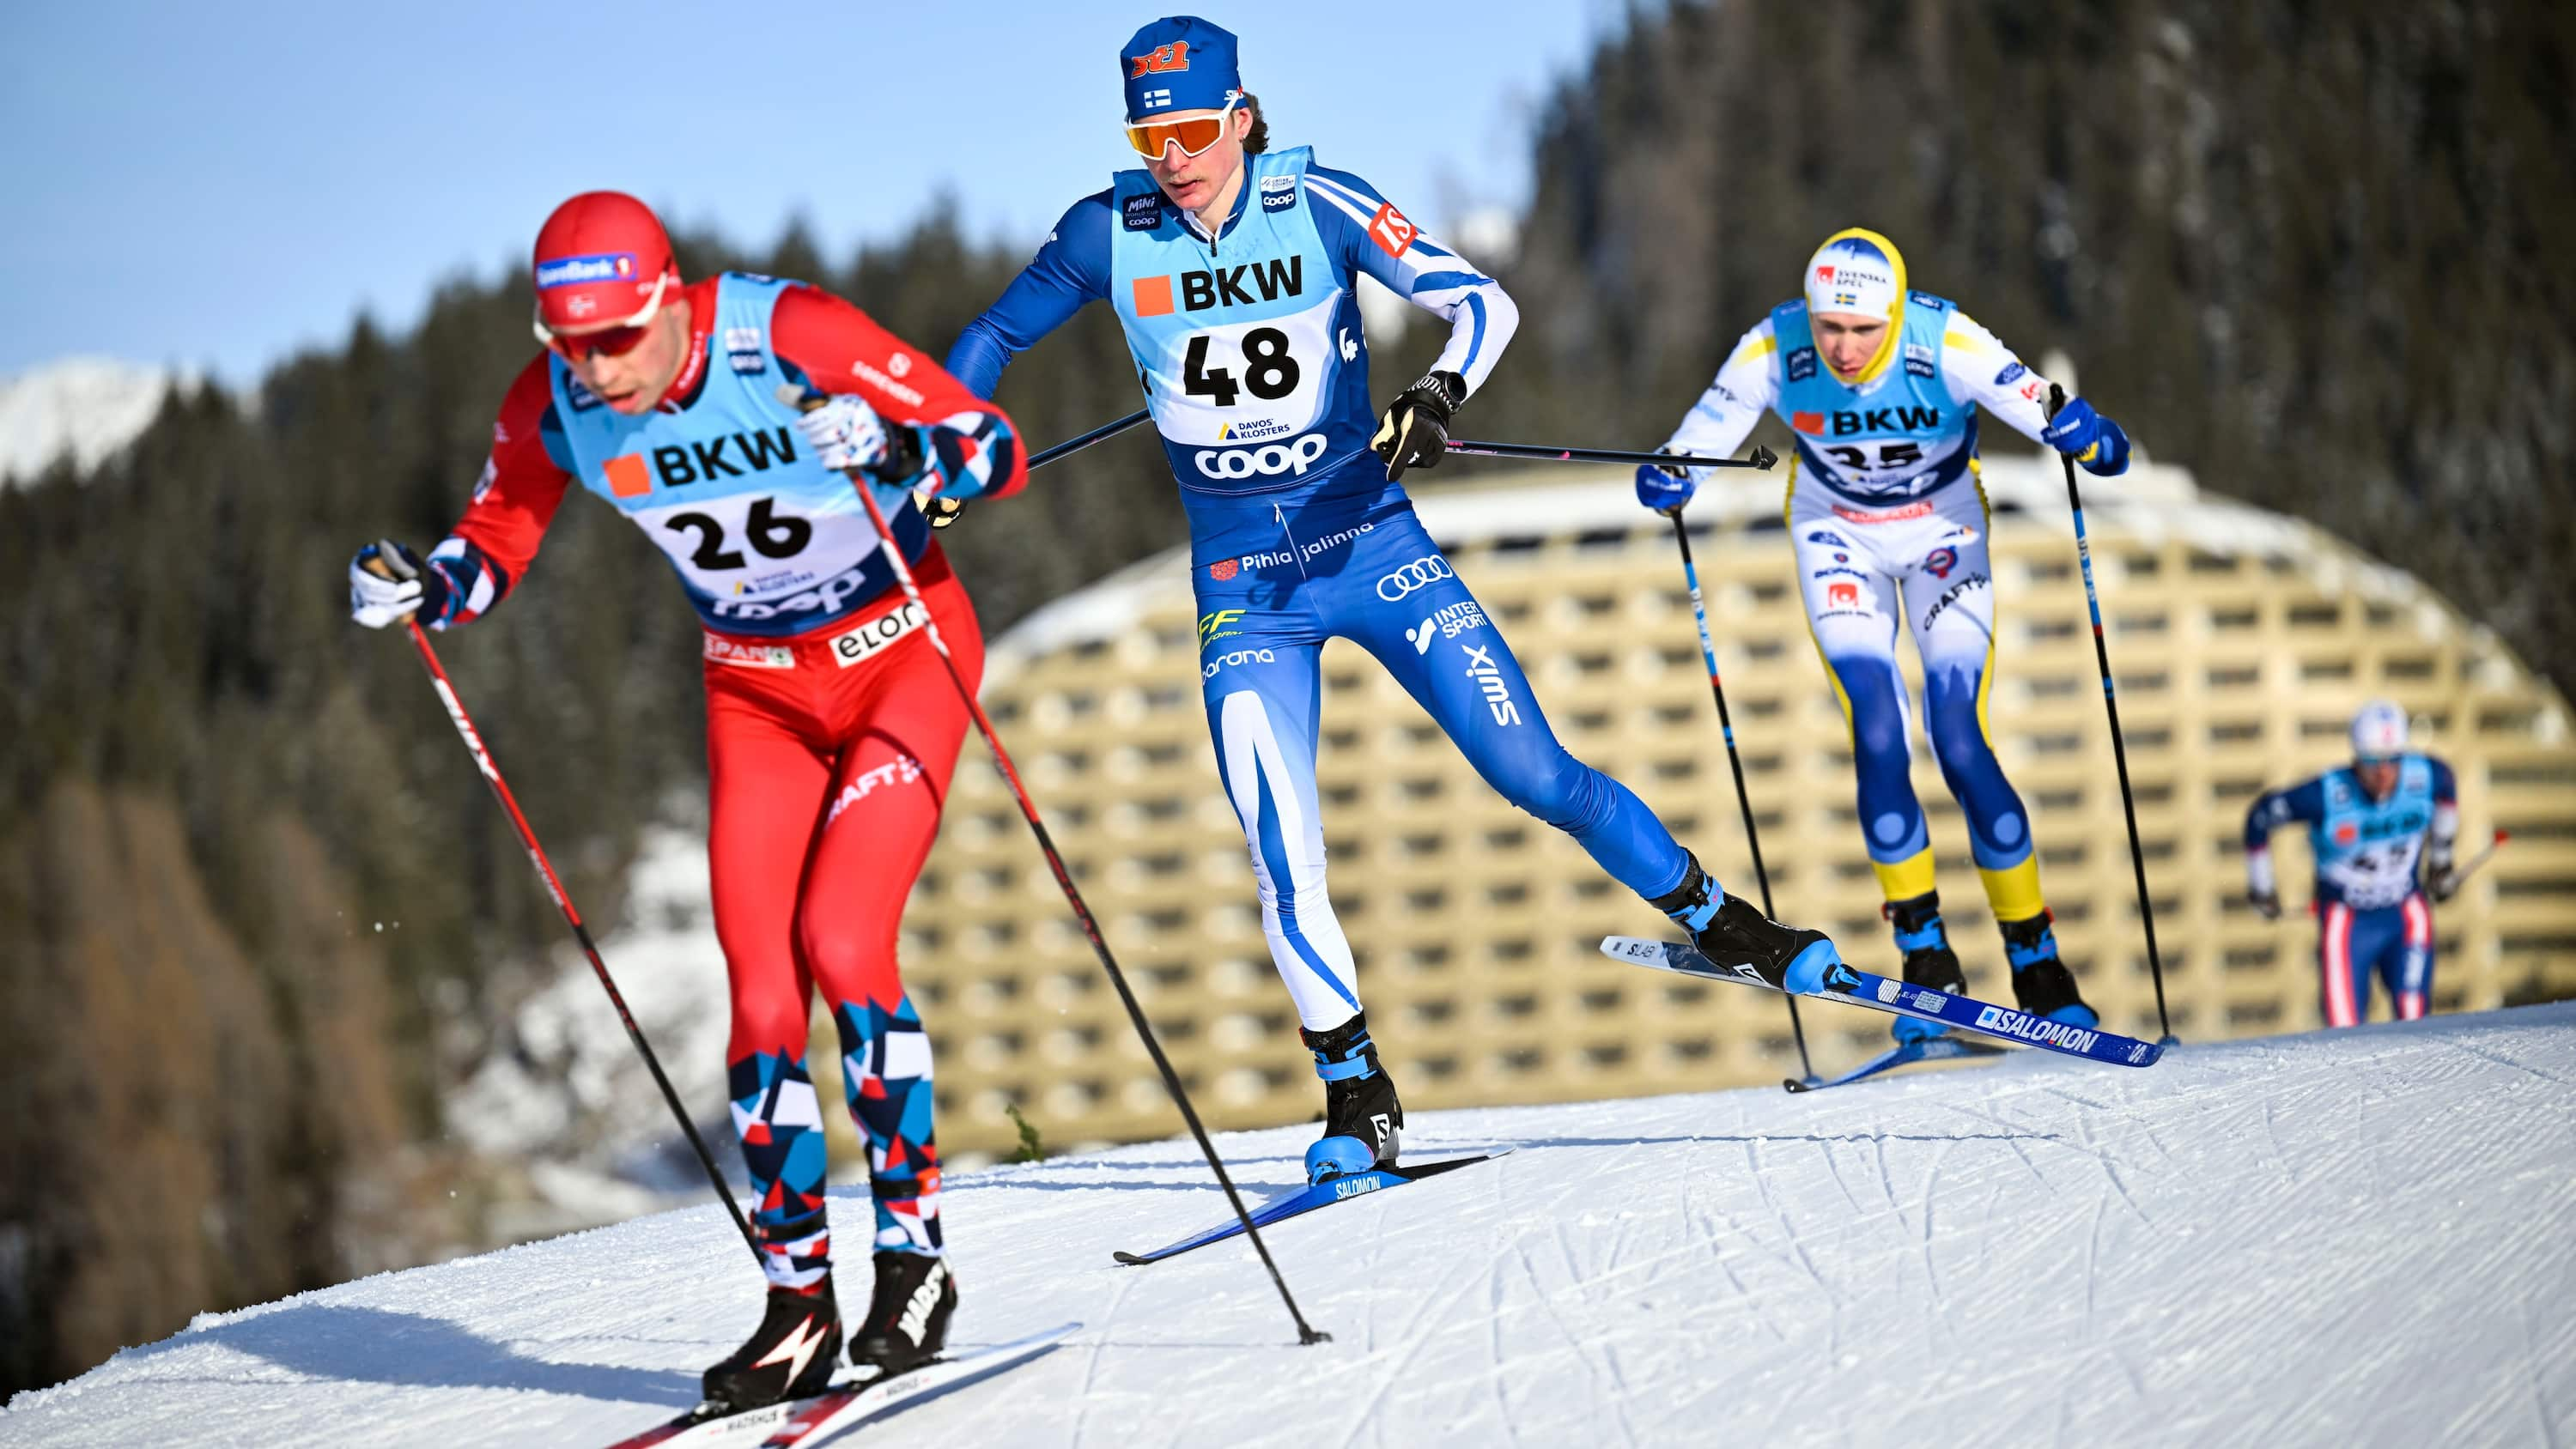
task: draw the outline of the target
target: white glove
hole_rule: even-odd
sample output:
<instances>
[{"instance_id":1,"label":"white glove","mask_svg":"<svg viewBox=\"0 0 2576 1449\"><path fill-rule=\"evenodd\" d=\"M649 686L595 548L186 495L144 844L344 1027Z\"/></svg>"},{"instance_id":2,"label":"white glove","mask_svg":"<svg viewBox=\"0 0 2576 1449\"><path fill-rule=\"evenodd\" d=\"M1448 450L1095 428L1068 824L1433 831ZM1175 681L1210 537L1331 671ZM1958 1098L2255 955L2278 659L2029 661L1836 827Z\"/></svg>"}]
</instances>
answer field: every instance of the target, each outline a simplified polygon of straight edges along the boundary
<instances>
[{"instance_id":1,"label":"white glove","mask_svg":"<svg viewBox=\"0 0 2576 1449\"><path fill-rule=\"evenodd\" d=\"M875 470L887 460L891 447L887 431L877 412L861 397L843 394L831 396L824 405L799 415L795 425L815 451L820 465L834 471Z\"/></svg>"},{"instance_id":2,"label":"white glove","mask_svg":"<svg viewBox=\"0 0 2576 1449\"><path fill-rule=\"evenodd\" d=\"M356 554L349 568L351 611L354 620L367 628L381 629L409 617L429 603L423 581L427 573L407 546L387 540L367 545Z\"/></svg>"}]
</instances>

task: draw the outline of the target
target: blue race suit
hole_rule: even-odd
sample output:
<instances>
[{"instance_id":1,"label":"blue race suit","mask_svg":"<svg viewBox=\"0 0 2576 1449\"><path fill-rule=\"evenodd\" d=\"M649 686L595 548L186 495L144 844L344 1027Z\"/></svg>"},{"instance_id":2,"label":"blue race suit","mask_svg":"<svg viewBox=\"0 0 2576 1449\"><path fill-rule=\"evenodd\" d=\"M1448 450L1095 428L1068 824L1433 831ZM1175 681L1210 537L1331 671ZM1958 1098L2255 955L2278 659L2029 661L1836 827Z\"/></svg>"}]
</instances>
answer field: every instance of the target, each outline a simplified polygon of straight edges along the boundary
<instances>
[{"instance_id":1,"label":"blue race suit","mask_svg":"<svg viewBox=\"0 0 2576 1449\"><path fill-rule=\"evenodd\" d=\"M2398 782L2384 799L2371 800L2350 768L2336 768L2287 790L2264 793L2248 811L2245 840L2249 856L2267 856L2270 831L2294 821L2307 823L2316 866L2314 906L2320 925L2321 1010L2327 1026L2358 1026L2367 1015L2371 977L2376 971L2400 1020L2426 1015L2434 964L2431 908L2419 881L2419 865L2428 836L2447 842L2456 825L2456 786L2448 765L2423 754L2401 756ZM2256 878L2268 880L2268 858Z\"/></svg>"},{"instance_id":2,"label":"blue race suit","mask_svg":"<svg viewBox=\"0 0 2576 1449\"><path fill-rule=\"evenodd\" d=\"M1169 203L1146 171L1130 171L1069 209L1030 265L951 350L948 370L988 397L1007 362L1095 299L1116 308L1190 521L1204 702L1224 784L1249 843L1271 953L1308 1029L1324 1032L1350 1019L1361 1006L1351 952L1325 893L1323 836L1315 776L1323 642L1346 637L1372 653L1439 724L1489 784L1519 807L1572 835L1615 878L1649 900L1679 888L1688 872L1688 854L1630 790L1572 757L1554 737L1510 649L1366 446L1375 424L1356 286L1361 273L1452 323L1452 339L1434 366L1480 386L1512 333L1517 312L1493 280L1421 232L1360 177L1315 166L1307 148L1250 156L1235 210L1214 238Z\"/></svg>"}]
</instances>

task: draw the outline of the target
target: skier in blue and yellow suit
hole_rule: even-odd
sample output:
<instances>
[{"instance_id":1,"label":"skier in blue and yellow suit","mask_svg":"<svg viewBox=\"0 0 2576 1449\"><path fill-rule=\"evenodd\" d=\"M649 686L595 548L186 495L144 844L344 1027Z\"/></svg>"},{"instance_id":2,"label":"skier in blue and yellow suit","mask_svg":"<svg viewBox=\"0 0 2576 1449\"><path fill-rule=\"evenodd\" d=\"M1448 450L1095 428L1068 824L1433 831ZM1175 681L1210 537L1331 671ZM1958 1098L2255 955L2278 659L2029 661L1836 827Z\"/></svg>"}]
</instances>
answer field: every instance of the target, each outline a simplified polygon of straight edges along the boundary
<instances>
[{"instance_id":1,"label":"skier in blue and yellow suit","mask_svg":"<svg viewBox=\"0 0 2576 1449\"><path fill-rule=\"evenodd\" d=\"M1267 150L1267 125L1238 77L1235 36L1195 16L1150 23L1120 51L1129 147L1145 163L1069 209L1028 267L950 351L948 368L988 397L1007 363L1094 300L1109 302L1124 330L1190 524L1204 703L1223 781L1249 845L1272 958L1294 1001L1327 1098L1325 1137L1307 1155L1315 1179L1395 1161L1403 1117L1367 1029L1352 953L1324 891L1323 829L1315 781L1322 645L1337 636L1364 647L1406 688L1501 795L1577 840L1604 870L1682 924L1709 957L1811 990L1839 958L1822 934L1785 928L1721 889L1634 793L1564 750L1501 633L1418 521L1399 476L1439 460L1451 415L1486 380L1512 333L1517 311L1494 280L1434 240L1357 175L1318 166L1307 149ZM1366 340L1355 297L1362 274L1449 323L1450 339L1430 371L1379 413L1369 398Z\"/></svg>"},{"instance_id":2,"label":"skier in blue and yellow suit","mask_svg":"<svg viewBox=\"0 0 2576 1449\"><path fill-rule=\"evenodd\" d=\"M1976 473L1979 408L2106 476L2126 470L2130 448L2123 430L2078 397L2051 422L2043 406L2050 384L1946 299L1908 289L1903 258L1885 236L1854 228L1832 236L1809 261L1804 297L1781 304L1746 334L1664 450L1706 456L1733 453L1766 410L1778 413L1796 437L1786 514L1812 632L1852 731L1860 822L1910 982L1964 994L1965 978L1941 919L1926 821L1910 781L1910 703L1895 658L1899 632L1912 632L1927 676L1924 723L1942 771L1969 824L1972 854L2004 936L2017 1002L2027 1012L2090 1027L2097 1021L2056 950L2027 811L1996 760L1985 718L1995 650L1987 504ZM1688 471L1640 467L1636 490L1646 506L1668 510L1688 501L1699 480ZM1904 1017L1894 1027L1900 1042L1941 1032L1939 1025Z\"/></svg>"}]
</instances>

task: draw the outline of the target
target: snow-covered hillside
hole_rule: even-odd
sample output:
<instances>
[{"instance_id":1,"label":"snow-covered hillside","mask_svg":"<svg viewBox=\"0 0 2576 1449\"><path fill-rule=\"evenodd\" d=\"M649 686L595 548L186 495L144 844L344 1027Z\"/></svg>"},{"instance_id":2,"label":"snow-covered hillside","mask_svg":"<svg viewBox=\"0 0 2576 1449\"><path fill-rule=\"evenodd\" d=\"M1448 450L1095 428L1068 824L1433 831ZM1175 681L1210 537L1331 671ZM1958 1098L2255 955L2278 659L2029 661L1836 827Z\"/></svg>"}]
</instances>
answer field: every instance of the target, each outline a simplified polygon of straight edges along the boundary
<instances>
[{"instance_id":1,"label":"snow-covered hillside","mask_svg":"<svg viewBox=\"0 0 2576 1449\"><path fill-rule=\"evenodd\" d=\"M92 467L133 440L154 417L171 386L196 386L196 377L105 358L77 357L57 361L0 381L0 486L35 477L66 453L83 469Z\"/></svg>"},{"instance_id":2,"label":"snow-covered hillside","mask_svg":"<svg viewBox=\"0 0 2576 1449\"><path fill-rule=\"evenodd\" d=\"M1007 1377L917 1408L874 1435L934 1445L1697 1444L2568 1444L2576 1429L2576 1004L2178 1050L2152 1071L2115 1070L2039 1055L1796 1098L1775 1090L1423 1116L1415 1125L1415 1157L1514 1143L1512 1157L1324 1211L1273 1230L1283 1270L1331 1344L1301 1349L1247 1249L1230 1244L1145 1269L1113 1266L1111 1249L1147 1247L1215 1219L1223 1206L1185 1142L960 1175L946 1202L964 1289L960 1342L996 1342L1069 1318L1088 1324L1070 1345ZM713 1204L201 1320L0 1413L0 1440L13 1444L584 1444L639 1428L695 1400L696 1372L750 1329L760 1289L739 1243ZM1222 1138L1243 1179L1265 1190L1291 1183L1307 1128Z\"/></svg>"}]
</instances>

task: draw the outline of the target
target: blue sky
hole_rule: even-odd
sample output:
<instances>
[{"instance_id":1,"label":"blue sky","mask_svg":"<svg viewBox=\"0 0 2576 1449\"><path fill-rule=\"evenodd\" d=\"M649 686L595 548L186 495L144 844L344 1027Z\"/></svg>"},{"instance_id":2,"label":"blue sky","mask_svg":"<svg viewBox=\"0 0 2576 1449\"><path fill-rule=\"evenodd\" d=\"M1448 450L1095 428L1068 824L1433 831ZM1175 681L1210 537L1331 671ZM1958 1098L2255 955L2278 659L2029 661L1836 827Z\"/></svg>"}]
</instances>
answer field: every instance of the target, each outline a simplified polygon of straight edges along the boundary
<instances>
[{"instance_id":1,"label":"blue sky","mask_svg":"<svg viewBox=\"0 0 2576 1449\"><path fill-rule=\"evenodd\" d=\"M1146 3L832 5L195 4L104 2L0 6L1 278L10 326L0 332L0 377L69 353L196 366L240 384L299 347L336 343L362 307L386 325L409 326L439 279L521 265L536 224L563 195L597 186L631 190L682 223L756 243L802 214L835 259L862 240L897 235L946 191L970 234L1033 244L1063 207L1122 164L1116 49L1159 12ZM1468 7L1320 0L1292 7L1207 0L1193 9L1242 35L1246 85L1262 94L1280 144L1313 144L1325 162L1361 172L1435 228L1469 205L1525 200L1529 126L1549 88L1625 10L1614 0L1491 0Z\"/></svg>"}]
</instances>

